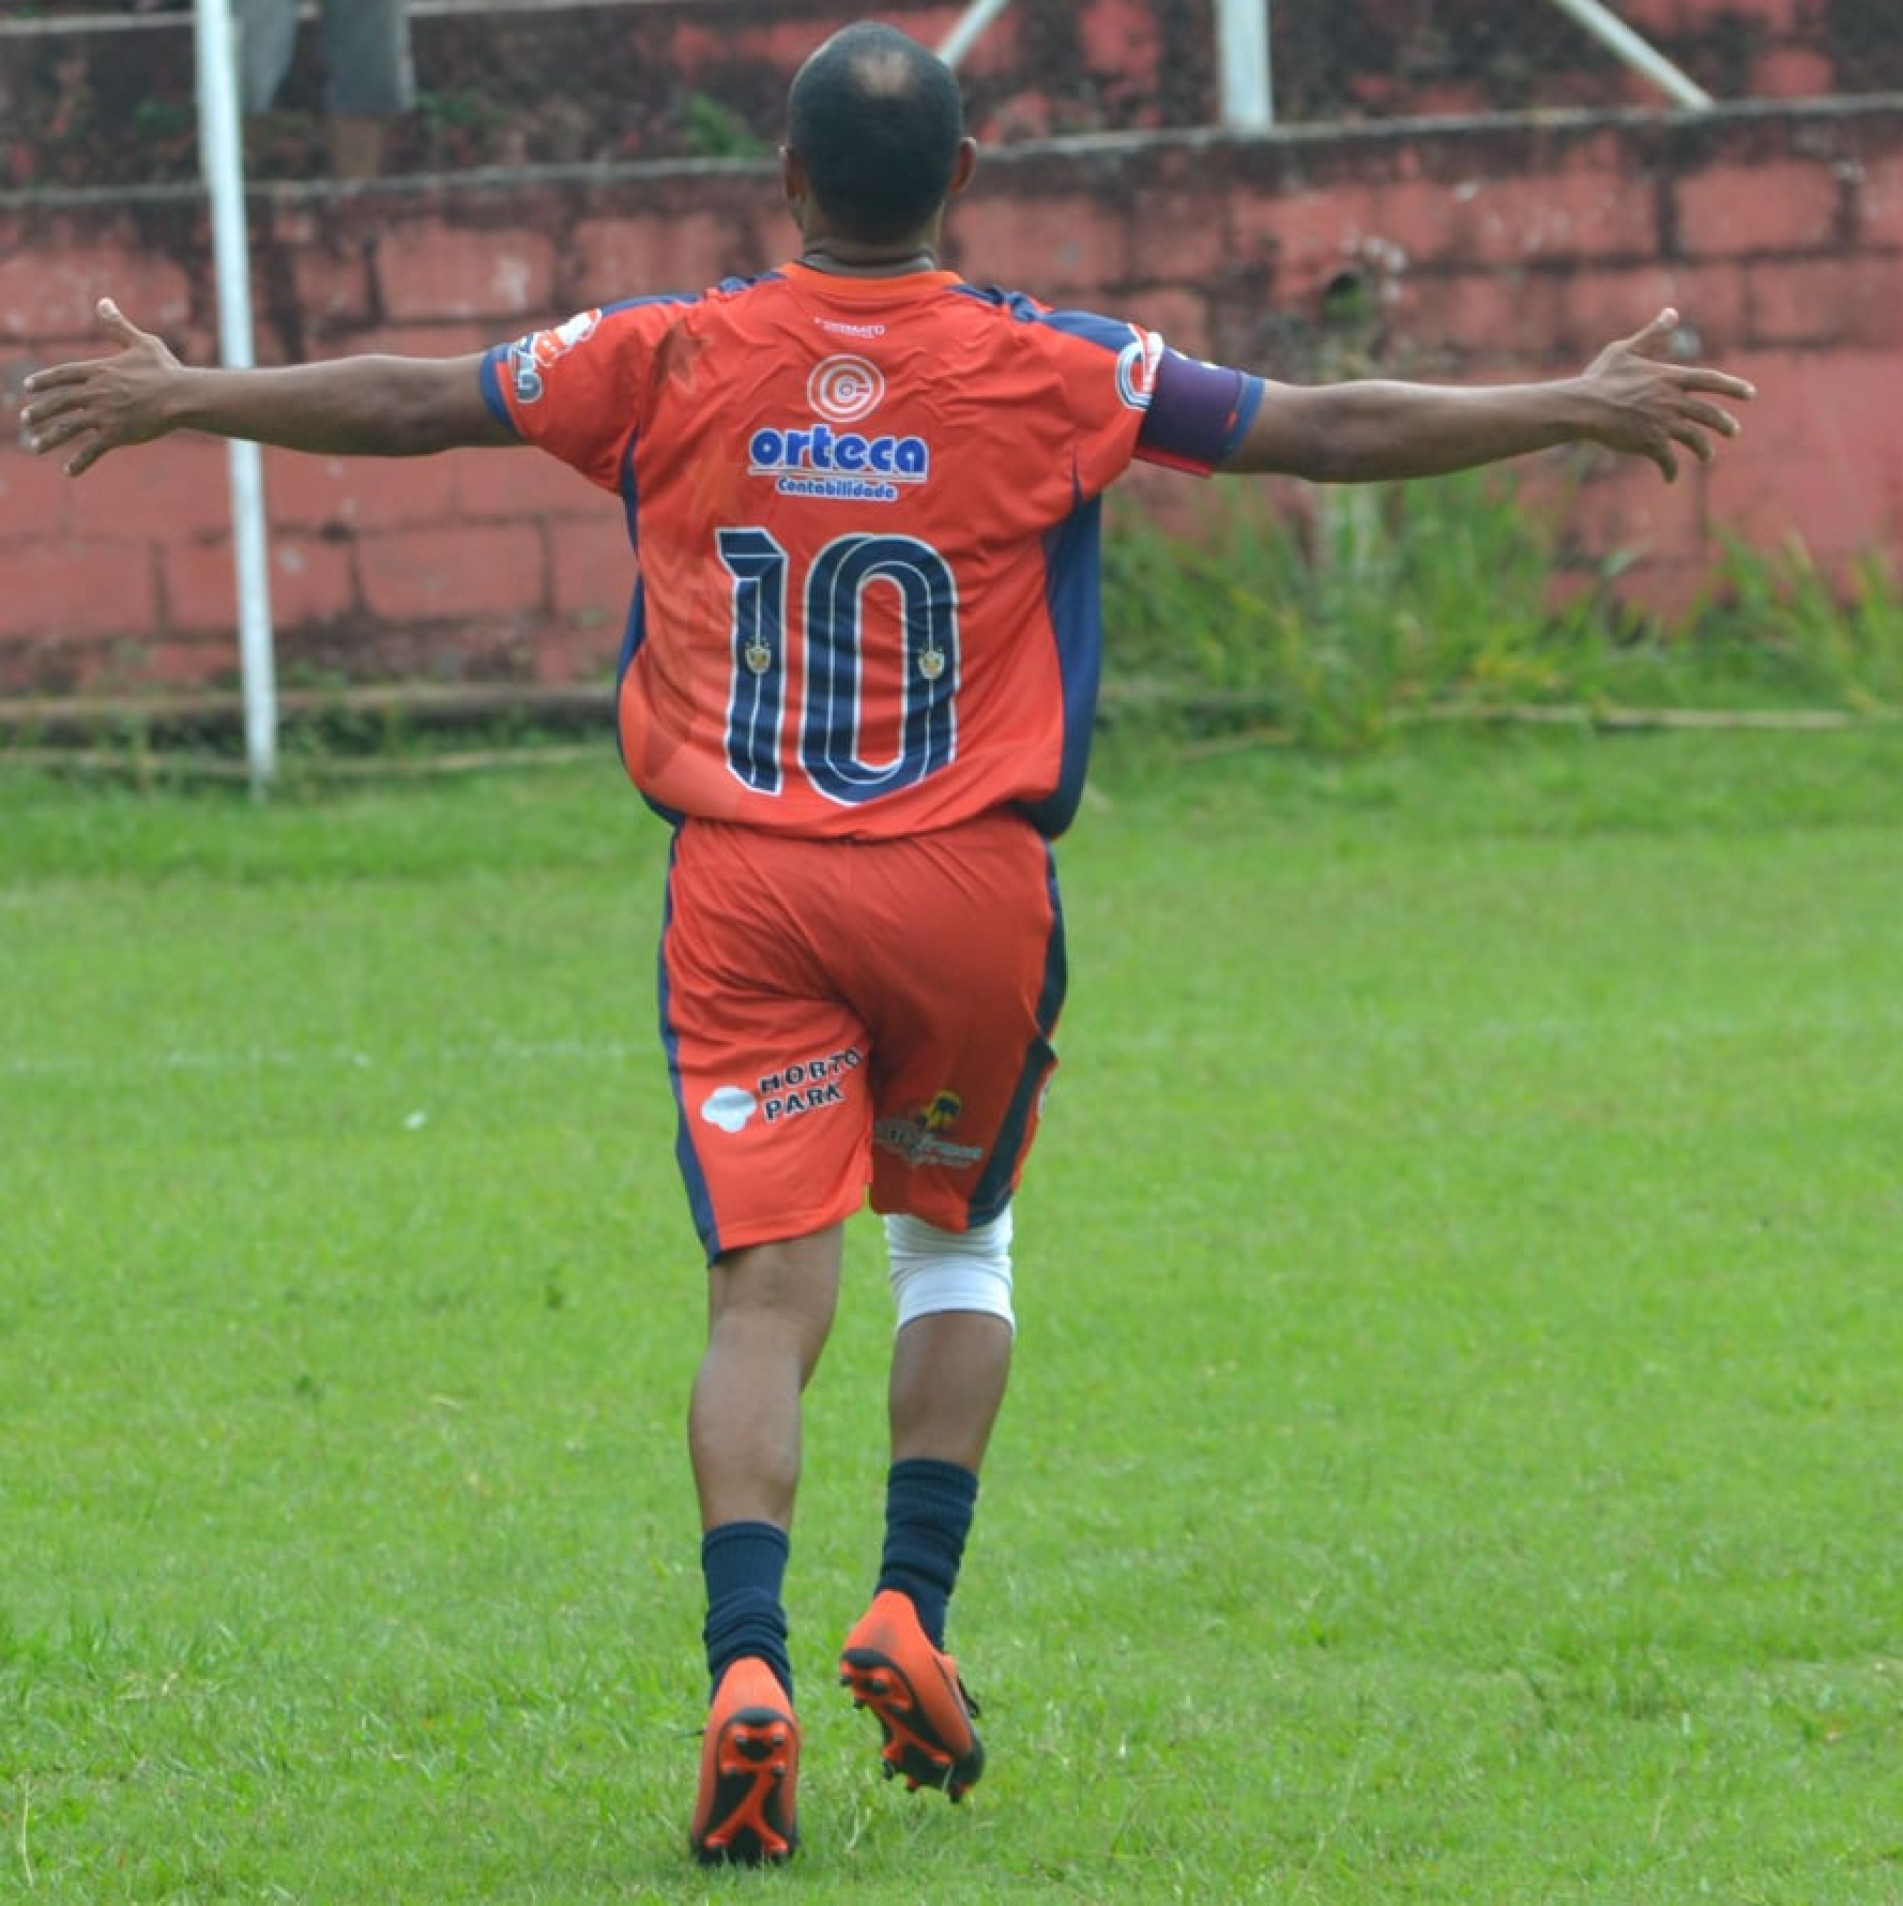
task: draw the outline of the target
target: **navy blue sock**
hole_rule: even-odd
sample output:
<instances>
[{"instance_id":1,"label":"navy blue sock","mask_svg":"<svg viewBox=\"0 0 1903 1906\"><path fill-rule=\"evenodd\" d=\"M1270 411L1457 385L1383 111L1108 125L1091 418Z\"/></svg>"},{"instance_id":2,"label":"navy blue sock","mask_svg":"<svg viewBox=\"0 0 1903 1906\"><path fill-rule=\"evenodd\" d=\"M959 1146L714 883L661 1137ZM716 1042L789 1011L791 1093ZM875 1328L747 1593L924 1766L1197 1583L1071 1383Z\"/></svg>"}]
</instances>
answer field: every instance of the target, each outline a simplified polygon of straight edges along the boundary
<instances>
[{"instance_id":1,"label":"navy blue sock","mask_svg":"<svg viewBox=\"0 0 1903 1906\"><path fill-rule=\"evenodd\" d=\"M768 1522L742 1521L719 1526L703 1535L701 1558L707 1598L707 1612L703 1634L712 1687L716 1689L723 1674L737 1659L750 1656L766 1660L791 1698L792 1680L788 1646L788 1622L782 1600L782 1585L790 1551L787 1534Z\"/></svg>"},{"instance_id":2,"label":"navy blue sock","mask_svg":"<svg viewBox=\"0 0 1903 1906\"><path fill-rule=\"evenodd\" d=\"M895 1462L888 1472L885 1539L878 1589L899 1589L913 1600L922 1626L934 1646L943 1649L948 1602L957 1580L963 1550L973 1519L978 1489L978 1476L957 1464L924 1458Z\"/></svg>"}]
</instances>

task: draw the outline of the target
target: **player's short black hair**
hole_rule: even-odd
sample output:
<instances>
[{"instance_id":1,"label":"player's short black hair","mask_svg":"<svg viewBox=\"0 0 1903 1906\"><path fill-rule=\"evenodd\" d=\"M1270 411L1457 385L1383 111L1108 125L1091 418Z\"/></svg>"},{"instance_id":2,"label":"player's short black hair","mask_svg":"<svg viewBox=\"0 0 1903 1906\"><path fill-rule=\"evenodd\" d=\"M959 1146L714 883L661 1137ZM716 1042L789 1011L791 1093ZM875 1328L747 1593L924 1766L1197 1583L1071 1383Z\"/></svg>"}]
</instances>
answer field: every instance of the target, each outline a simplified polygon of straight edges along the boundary
<instances>
[{"instance_id":1,"label":"player's short black hair","mask_svg":"<svg viewBox=\"0 0 1903 1906\"><path fill-rule=\"evenodd\" d=\"M798 70L788 98L787 143L800 160L818 203L846 236L877 242L903 238L923 225L945 201L964 134L963 107L956 79L948 66L911 37L881 22L861 21L834 34Z\"/></svg>"}]
</instances>

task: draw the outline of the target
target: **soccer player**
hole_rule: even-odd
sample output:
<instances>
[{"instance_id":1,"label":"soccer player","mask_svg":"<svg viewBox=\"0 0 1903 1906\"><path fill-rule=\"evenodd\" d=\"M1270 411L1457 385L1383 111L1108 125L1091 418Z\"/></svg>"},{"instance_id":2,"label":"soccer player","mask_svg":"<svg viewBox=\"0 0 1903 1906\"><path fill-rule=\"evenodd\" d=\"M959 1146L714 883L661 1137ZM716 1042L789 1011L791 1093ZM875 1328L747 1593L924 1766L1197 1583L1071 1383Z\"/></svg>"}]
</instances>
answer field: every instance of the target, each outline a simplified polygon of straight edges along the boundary
<instances>
[{"instance_id":1,"label":"soccer player","mask_svg":"<svg viewBox=\"0 0 1903 1906\"><path fill-rule=\"evenodd\" d=\"M944 1629L1013 1348L1012 1198L1037 1128L1067 971L1051 844L1075 813L1099 676L1098 499L1135 458L1194 472L1278 472L1329 483L1421 477L1580 440L1653 460L1666 477L1738 428L1719 401L1753 394L1740 379L1667 361L1670 310L1569 379L1470 389L1375 381L1302 389L1174 354L1149 330L967 283L939 265L941 219L976 161L950 70L896 29L863 22L826 41L793 81L781 174L800 249L778 268L693 295L612 303L486 353L434 361L381 356L240 372L189 368L105 301L99 319L117 352L38 373L27 385L26 436L79 475L113 449L187 427L325 454L411 455L462 446L535 444L622 501L639 566L619 676L618 739L632 781L674 828L659 965L660 1028L678 1108L678 1160L709 1268L710 1330L690 1403L689 1443L701 1510L710 1701L689 1844L702 1861L780 1861L794 1852L799 1746L782 1590L800 1461L801 1394L827 1339L838 1295L843 1221L867 1199L883 1215L896 1308L884 1549L870 1605L843 1643L840 1679L881 1724L886 1771L959 1798L979 1778L985 1756Z\"/></svg>"}]
</instances>

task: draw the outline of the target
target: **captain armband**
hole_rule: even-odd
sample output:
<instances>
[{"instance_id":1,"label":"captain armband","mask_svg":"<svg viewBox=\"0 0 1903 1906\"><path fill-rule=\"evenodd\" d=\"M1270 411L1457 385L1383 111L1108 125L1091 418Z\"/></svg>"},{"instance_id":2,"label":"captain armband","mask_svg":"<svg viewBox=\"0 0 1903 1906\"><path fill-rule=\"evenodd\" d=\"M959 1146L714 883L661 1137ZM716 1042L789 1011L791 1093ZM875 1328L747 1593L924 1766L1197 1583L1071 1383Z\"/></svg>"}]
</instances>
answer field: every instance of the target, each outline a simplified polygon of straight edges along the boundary
<instances>
[{"instance_id":1,"label":"captain armband","mask_svg":"<svg viewBox=\"0 0 1903 1906\"><path fill-rule=\"evenodd\" d=\"M1138 434L1135 455L1141 460L1201 475L1211 474L1233 454L1254 418L1264 395L1263 379L1229 367L1213 365L1166 348L1156 371L1154 390Z\"/></svg>"}]
</instances>

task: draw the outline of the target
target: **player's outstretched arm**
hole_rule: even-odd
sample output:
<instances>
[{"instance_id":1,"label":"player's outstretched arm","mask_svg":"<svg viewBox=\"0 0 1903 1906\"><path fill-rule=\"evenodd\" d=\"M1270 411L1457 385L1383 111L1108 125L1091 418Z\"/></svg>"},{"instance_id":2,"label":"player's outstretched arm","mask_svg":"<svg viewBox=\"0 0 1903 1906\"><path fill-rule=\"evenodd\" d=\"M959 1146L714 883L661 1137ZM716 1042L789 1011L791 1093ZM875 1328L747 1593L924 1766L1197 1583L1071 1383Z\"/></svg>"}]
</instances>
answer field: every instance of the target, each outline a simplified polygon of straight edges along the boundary
<instances>
[{"instance_id":1,"label":"player's outstretched arm","mask_svg":"<svg viewBox=\"0 0 1903 1906\"><path fill-rule=\"evenodd\" d=\"M480 354L442 359L360 356L301 366L244 370L205 369L183 366L161 339L142 331L105 298L97 307L98 324L120 348L107 356L55 366L28 377L21 415L27 447L38 455L65 451L67 474L80 476L111 450L188 429L322 454L399 456L520 441L491 412L480 394Z\"/></svg>"},{"instance_id":2,"label":"player's outstretched arm","mask_svg":"<svg viewBox=\"0 0 1903 1906\"><path fill-rule=\"evenodd\" d=\"M1268 384L1259 409L1223 470L1230 472L1276 472L1328 483L1391 480L1439 475L1566 443L1587 442L1653 461L1668 481L1675 479L1681 449L1709 464L1719 438L1735 437L1740 425L1714 398L1747 401L1756 393L1747 382L1714 369L1679 365L1665 355L1679 315L1669 307L1636 335L1610 344L1577 377L1509 386L1451 387L1371 379L1317 388Z\"/></svg>"}]
</instances>

